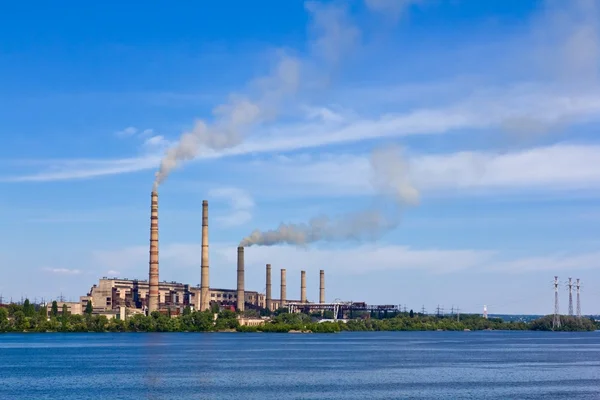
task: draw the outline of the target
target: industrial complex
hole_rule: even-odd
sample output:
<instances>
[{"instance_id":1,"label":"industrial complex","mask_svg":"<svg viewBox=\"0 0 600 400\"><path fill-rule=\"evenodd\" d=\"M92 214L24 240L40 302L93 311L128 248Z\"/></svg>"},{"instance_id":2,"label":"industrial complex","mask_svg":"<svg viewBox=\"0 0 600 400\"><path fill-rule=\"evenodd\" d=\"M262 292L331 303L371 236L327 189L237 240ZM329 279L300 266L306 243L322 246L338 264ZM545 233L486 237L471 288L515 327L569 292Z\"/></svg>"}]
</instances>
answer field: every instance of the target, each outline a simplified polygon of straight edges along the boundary
<instances>
[{"instance_id":1,"label":"industrial complex","mask_svg":"<svg viewBox=\"0 0 600 400\"><path fill-rule=\"evenodd\" d=\"M208 213L208 201L204 200L202 204L202 219L201 274L200 286L159 280L159 225L158 192L152 191L151 199L149 261L149 280L134 280L103 277L98 283L93 285L87 295L81 296L79 302L60 302L59 307L66 305L71 314L81 314L91 301L94 313L109 317L124 318L128 315L139 314L149 314L156 311L174 316L181 314L186 307L196 310L203 311L216 308L240 311L265 309L271 312L289 306L296 311L302 309L301 305L308 309L326 310L334 307L325 302L325 271L320 269L319 303L308 303L306 293L306 271L301 271L300 281L301 295L299 300L287 299L287 276L286 269L280 269L280 298L272 298L272 269L270 264L266 264L266 293L245 290L244 247L237 247L237 289L210 288Z\"/></svg>"}]
</instances>

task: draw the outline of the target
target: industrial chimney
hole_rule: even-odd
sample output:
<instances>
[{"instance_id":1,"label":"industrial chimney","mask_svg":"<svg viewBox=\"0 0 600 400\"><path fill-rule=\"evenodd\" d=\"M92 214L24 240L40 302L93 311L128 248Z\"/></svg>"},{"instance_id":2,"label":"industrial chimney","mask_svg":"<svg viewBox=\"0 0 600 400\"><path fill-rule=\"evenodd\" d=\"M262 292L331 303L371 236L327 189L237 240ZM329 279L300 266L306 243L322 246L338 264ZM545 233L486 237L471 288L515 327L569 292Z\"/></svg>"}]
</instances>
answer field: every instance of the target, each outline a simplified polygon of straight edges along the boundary
<instances>
[{"instance_id":1,"label":"industrial chimney","mask_svg":"<svg viewBox=\"0 0 600 400\"><path fill-rule=\"evenodd\" d=\"M199 310L202 311L209 309L210 296L209 291L209 258L208 235L208 201L203 199L202 206L202 236L201 259L201 285L199 306Z\"/></svg>"},{"instance_id":2,"label":"industrial chimney","mask_svg":"<svg viewBox=\"0 0 600 400\"><path fill-rule=\"evenodd\" d=\"M280 307L284 307L286 302L286 269L281 269L281 273L280 294L280 303L281 301Z\"/></svg>"},{"instance_id":3,"label":"industrial chimney","mask_svg":"<svg viewBox=\"0 0 600 400\"><path fill-rule=\"evenodd\" d=\"M319 299L319 303L325 303L325 283L324 270L320 270L320 288Z\"/></svg>"},{"instance_id":4,"label":"industrial chimney","mask_svg":"<svg viewBox=\"0 0 600 400\"><path fill-rule=\"evenodd\" d=\"M306 295L306 271L301 271L301 303L305 303L307 302Z\"/></svg>"},{"instance_id":5,"label":"industrial chimney","mask_svg":"<svg viewBox=\"0 0 600 400\"><path fill-rule=\"evenodd\" d=\"M149 284L148 307L148 313L159 310L159 262L158 227L158 194L156 190L151 193L151 214L150 237L149 266Z\"/></svg>"},{"instance_id":6,"label":"industrial chimney","mask_svg":"<svg viewBox=\"0 0 600 400\"><path fill-rule=\"evenodd\" d=\"M270 264L266 264L266 307L270 312L271 310L272 305L271 290L271 266Z\"/></svg>"},{"instance_id":7,"label":"industrial chimney","mask_svg":"<svg viewBox=\"0 0 600 400\"><path fill-rule=\"evenodd\" d=\"M244 279L244 247L239 246L237 250L238 251L237 266L237 310L243 313L245 304Z\"/></svg>"}]
</instances>

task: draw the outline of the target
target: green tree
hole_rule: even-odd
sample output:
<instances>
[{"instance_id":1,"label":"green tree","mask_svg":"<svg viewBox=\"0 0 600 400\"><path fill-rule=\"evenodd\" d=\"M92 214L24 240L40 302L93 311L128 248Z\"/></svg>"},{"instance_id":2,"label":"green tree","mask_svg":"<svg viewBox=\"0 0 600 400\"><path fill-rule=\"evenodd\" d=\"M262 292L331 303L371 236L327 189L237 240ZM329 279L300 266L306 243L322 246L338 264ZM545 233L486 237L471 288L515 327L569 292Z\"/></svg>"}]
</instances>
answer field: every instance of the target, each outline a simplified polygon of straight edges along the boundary
<instances>
[{"instance_id":1,"label":"green tree","mask_svg":"<svg viewBox=\"0 0 600 400\"><path fill-rule=\"evenodd\" d=\"M186 306L183 311L182 315L185 316L190 315L191 313L191 308L190 306Z\"/></svg>"},{"instance_id":2,"label":"green tree","mask_svg":"<svg viewBox=\"0 0 600 400\"><path fill-rule=\"evenodd\" d=\"M409 313L410 318L414 318L414 313L412 309L411 309Z\"/></svg>"},{"instance_id":3,"label":"green tree","mask_svg":"<svg viewBox=\"0 0 600 400\"><path fill-rule=\"evenodd\" d=\"M8 318L8 311L4 308L0 308L0 323L6 322Z\"/></svg>"},{"instance_id":4,"label":"green tree","mask_svg":"<svg viewBox=\"0 0 600 400\"><path fill-rule=\"evenodd\" d=\"M67 304L63 304L62 309L62 315L63 319L68 318L69 312L68 313L68 308Z\"/></svg>"},{"instance_id":5,"label":"green tree","mask_svg":"<svg viewBox=\"0 0 600 400\"><path fill-rule=\"evenodd\" d=\"M54 301L52 302L51 311L51 316L56 318L58 315L58 306L56 301Z\"/></svg>"},{"instance_id":6,"label":"green tree","mask_svg":"<svg viewBox=\"0 0 600 400\"><path fill-rule=\"evenodd\" d=\"M23 311L26 317L33 317L35 314L35 306L30 303L29 299L25 299L23 306Z\"/></svg>"},{"instance_id":7,"label":"green tree","mask_svg":"<svg viewBox=\"0 0 600 400\"><path fill-rule=\"evenodd\" d=\"M44 305L40 305L38 311L38 313L41 319L46 320L48 316L47 313L47 307Z\"/></svg>"},{"instance_id":8,"label":"green tree","mask_svg":"<svg viewBox=\"0 0 600 400\"><path fill-rule=\"evenodd\" d=\"M93 311L93 307L92 302L91 300L88 300L86 305L85 312L86 315L92 315Z\"/></svg>"}]
</instances>

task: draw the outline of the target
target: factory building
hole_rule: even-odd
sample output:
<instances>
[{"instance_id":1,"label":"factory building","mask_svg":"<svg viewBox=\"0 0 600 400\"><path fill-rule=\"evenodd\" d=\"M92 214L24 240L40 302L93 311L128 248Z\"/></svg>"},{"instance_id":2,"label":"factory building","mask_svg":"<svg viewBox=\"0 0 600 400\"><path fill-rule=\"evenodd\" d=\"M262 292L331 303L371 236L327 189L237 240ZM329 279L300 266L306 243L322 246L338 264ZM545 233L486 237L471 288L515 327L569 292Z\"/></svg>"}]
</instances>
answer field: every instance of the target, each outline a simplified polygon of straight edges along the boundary
<instances>
[{"instance_id":1,"label":"factory building","mask_svg":"<svg viewBox=\"0 0 600 400\"><path fill-rule=\"evenodd\" d=\"M134 280L111 278L104 278L99 280L98 284L93 285L88 295L80 298L80 310L85 310L87 302L91 300L95 312L115 310L122 306L138 309L147 309L147 298L149 291L148 280ZM189 285L175 282L159 282L158 289L158 303L160 309L177 308L191 306L195 309L202 289L197 286L193 287ZM230 289L209 288L209 307L216 304L223 308L237 306L237 289ZM266 308L266 295L255 291L244 291L244 303L247 308ZM274 298L271 302L271 312L281 307L281 301Z\"/></svg>"}]
</instances>

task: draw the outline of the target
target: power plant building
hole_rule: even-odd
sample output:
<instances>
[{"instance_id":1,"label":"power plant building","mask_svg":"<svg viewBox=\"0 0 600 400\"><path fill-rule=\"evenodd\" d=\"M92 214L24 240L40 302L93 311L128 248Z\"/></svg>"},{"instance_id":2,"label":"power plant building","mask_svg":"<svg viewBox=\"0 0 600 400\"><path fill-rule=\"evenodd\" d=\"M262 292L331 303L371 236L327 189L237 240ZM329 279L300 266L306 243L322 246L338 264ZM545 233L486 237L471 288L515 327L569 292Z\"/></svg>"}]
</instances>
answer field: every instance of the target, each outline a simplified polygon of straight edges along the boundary
<instances>
[{"instance_id":1,"label":"power plant building","mask_svg":"<svg viewBox=\"0 0 600 400\"><path fill-rule=\"evenodd\" d=\"M266 294L245 290L244 247L237 247L237 289L218 289L209 287L208 203L205 199L202 203L201 255L199 253L200 269L200 285L195 286L176 282L159 281L159 247L158 194L155 189L151 194L149 259L148 280L109 278L105 277L92 287L87 295L80 298L79 307L72 305L80 313L91 300L94 313L114 313L127 309L134 313L145 312L149 314L154 311L167 312L176 315L188 306L201 311L207 310L216 304L221 308L231 308L241 312L247 309L268 309L272 311L285 307L288 302L295 303L299 301L287 299L286 269L281 269L280 295L281 299L272 299L271 264L266 264ZM307 303L306 292L306 272L301 271L301 303ZM320 301L324 300L324 272L320 270Z\"/></svg>"}]
</instances>

